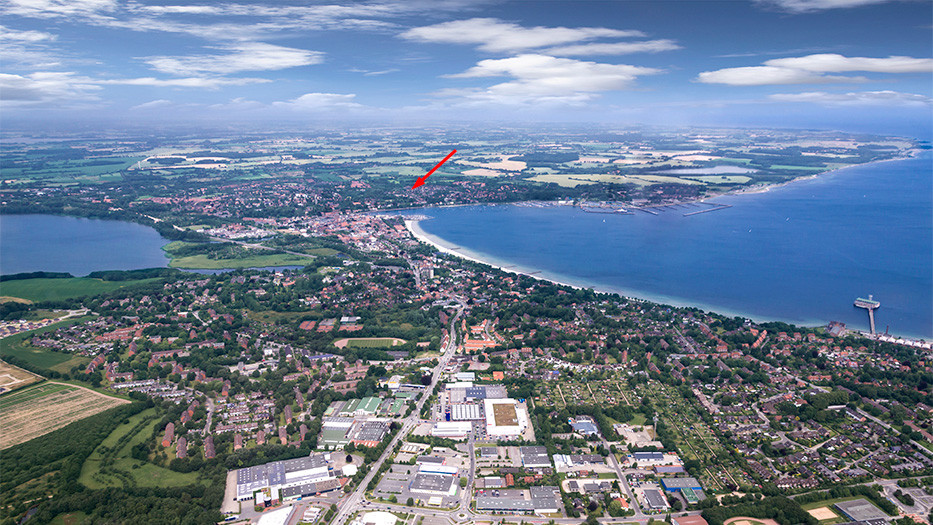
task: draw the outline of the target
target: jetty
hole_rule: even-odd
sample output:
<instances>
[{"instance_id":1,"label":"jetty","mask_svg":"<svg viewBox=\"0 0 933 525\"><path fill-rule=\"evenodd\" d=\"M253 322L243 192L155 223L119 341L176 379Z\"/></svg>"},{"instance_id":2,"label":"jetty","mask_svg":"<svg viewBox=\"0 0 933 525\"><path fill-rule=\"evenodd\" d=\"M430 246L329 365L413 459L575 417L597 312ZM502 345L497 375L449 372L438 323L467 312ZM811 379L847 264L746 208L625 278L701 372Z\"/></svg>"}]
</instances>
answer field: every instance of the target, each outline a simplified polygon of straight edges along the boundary
<instances>
[{"instance_id":1,"label":"jetty","mask_svg":"<svg viewBox=\"0 0 933 525\"><path fill-rule=\"evenodd\" d=\"M684 217L705 213L716 211L724 209L731 208L733 205L715 205L715 207L700 210L683 214Z\"/></svg>"},{"instance_id":2,"label":"jetty","mask_svg":"<svg viewBox=\"0 0 933 525\"><path fill-rule=\"evenodd\" d=\"M873 313L875 309L880 308L881 304L879 301L875 301L872 295L869 295L867 299L859 297L854 302L854 307L864 308L868 310L870 325L870 332L873 336L875 333L875 322Z\"/></svg>"}]
</instances>

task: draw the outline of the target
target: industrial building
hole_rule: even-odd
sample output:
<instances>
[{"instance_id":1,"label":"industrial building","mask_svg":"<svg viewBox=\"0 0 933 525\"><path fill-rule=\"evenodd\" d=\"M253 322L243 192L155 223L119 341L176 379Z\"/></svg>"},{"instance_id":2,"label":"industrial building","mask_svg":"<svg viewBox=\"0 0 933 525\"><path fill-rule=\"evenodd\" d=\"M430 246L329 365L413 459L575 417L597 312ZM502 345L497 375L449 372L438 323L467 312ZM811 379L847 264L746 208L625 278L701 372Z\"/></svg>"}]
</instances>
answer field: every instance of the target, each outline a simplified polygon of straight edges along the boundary
<instances>
[{"instance_id":1,"label":"industrial building","mask_svg":"<svg viewBox=\"0 0 933 525\"><path fill-rule=\"evenodd\" d=\"M464 422L436 422L431 431L431 436L457 439L461 439L466 437L472 430L472 423L468 421Z\"/></svg>"},{"instance_id":2,"label":"industrial building","mask_svg":"<svg viewBox=\"0 0 933 525\"><path fill-rule=\"evenodd\" d=\"M541 486L523 490L503 490L495 491L499 496L487 495L476 496L476 510L484 512L501 512L546 514L560 512L561 505L559 488L552 486Z\"/></svg>"},{"instance_id":3,"label":"industrial building","mask_svg":"<svg viewBox=\"0 0 933 525\"><path fill-rule=\"evenodd\" d=\"M450 406L451 421L466 421L479 420L483 419L483 415L481 413L481 406L476 404L454 404Z\"/></svg>"},{"instance_id":4,"label":"industrial building","mask_svg":"<svg viewBox=\"0 0 933 525\"><path fill-rule=\"evenodd\" d=\"M669 492L676 492L686 488L694 490L703 490L698 480L693 477L679 477L677 478L663 478L660 480L663 488Z\"/></svg>"},{"instance_id":5,"label":"industrial building","mask_svg":"<svg viewBox=\"0 0 933 525\"><path fill-rule=\"evenodd\" d=\"M512 437L520 435L527 429L530 423L528 416L527 409L524 404L509 398L495 399L485 398L484 403L487 436L492 437Z\"/></svg>"},{"instance_id":6,"label":"industrial building","mask_svg":"<svg viewBox=\"0 0 933 525\"><path fill-rule=\"evenodd\" d=\"M644 489L644 497L646 505L650 510L660 511L669 508L668 502L662 493L656 489Z\"/></svg>"},{"instance_id":7,"label":"industrial building","mask_svg":"<svg viewBox=\"0 0 933 525\"><path fill-rule=\"evenodd\" d=\"M526 468L548 467L552 466L550 459L547 452L547 448L543 446L526 446L519 448L522 464Z\"/></svg>"},{"instance_id":8,"label":"industrial building","mask_svg":"<svg viewBox=\"0 0 933 525\"><path fill-rule=\"evenodd\" d=\"M579 417L575 419L571 418L569 422L574 431L584 436L594 435L598 435L599 431L598 427L593 419L586 416L582 417Z\"/></svg>"},{"instance_id":9,"label":"industrial building","mask_svg":"<svg viewBox=\"0 0 933 525\"><path fill-rule=\"evenodd\" d=\"M458 468L435 463L427 463L420 466L419 471L414 477L409 485L409 489L412 493L433 495L440 496L452 496L456 494L456 487L455 483L457 480Z\"/></svg>"},{"instance_id":10,"label":"industrial building","mask_svg":"<svg viewBox=\"0 0 933 525\"><path fill-rule=\"evenodd\" d=\"M269 491L272 501L280 501L287 498L323 492L340 488L341 484L336 478L332 468L329 454L316 454L306 457L279 461L236 470L236 500L242 501L254 499L254 494L259 491Z\"/></svg>"}]
</instances>

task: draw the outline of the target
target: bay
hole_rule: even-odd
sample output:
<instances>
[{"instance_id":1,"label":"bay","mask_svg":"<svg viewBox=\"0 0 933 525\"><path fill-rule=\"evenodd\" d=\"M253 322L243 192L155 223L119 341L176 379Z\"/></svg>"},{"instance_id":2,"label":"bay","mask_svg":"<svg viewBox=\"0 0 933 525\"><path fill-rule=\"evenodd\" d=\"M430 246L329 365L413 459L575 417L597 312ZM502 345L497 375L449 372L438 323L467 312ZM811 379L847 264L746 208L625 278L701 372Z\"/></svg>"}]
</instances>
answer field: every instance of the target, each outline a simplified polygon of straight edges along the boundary
<instances>
[{"instance_id":1,"label":"bay","mask_svg":"<svg viewBox=\"0 0 933 525\"><path fill-rule=\"evenodd\" d=\"M654 215L638 211L633 215L589 213L568 206L532 207L509 205L432 208L417 211L432 218L418 224L432 240L461 253L505 268L571 284L677 305L694 306L727 314L813 326L837 320L852 328L868 330L868 312L853 306L854 299L872 294L883 305L876 312L876 329L907 337L933 338L933 176L929 151L919 157L846 168L755 194L729 195L710 200L732 208L684 217L699 208L671 208Z\"/></svg>"},{"instance_id":2,"label":"bay","mask_svg":"<svg viewBox=\"0 0 933 525\"><path fill-rule=\"evenodd\" d=\"M49 215L0 215L0 273L7 274L42 271L71 273L76 276L83 276L94 271L105 270L128 270L168 266L169 260L161 247L168 243L155 229L130 222Z\"/></svg>"}]
</instances>

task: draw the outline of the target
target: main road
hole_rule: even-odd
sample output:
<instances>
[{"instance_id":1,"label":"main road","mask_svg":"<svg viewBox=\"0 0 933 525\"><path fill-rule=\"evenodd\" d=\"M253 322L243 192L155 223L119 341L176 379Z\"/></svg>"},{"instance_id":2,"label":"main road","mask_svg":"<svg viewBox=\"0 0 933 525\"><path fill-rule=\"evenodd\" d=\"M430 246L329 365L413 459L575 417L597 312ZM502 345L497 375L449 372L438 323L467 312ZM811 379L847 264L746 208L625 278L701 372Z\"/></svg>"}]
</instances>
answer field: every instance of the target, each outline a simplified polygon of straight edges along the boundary
<instances>
[{"instance_id":1,"label":"main road","mask_svg":"<svg viewBox=\"0 0 933 525\"><path fill-rule=\"evenodd\" d=\"M396 444L408 434L418 423L421 411L427 399L431 397L432 388L435 388L445 368L457 349L456 323L464 312L465 304L461 302L450 322L448 343L441 358L432 373L432 381L425 389L411 414L404 419L402 427L396 434L377 461L371 465L368 473L353 492L340 504L340 509L330 525L344 525L353 512L360 509L360 503L363 499L368 485L377 474L384 462L393 454Z\"/></svg>"}]
</instances>

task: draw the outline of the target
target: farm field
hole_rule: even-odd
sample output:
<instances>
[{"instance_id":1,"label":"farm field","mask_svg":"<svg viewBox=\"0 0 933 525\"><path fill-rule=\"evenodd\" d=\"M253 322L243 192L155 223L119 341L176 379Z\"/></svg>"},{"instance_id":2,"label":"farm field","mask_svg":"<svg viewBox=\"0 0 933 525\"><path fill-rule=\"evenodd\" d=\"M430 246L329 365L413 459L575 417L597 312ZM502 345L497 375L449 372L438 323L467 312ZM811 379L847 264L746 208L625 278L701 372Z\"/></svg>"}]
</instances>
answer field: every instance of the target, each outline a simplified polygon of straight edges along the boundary
<instances>
[{"instance_id":1,"label":"farm field","mask_svg":"<svg viewBox=\"0 0 933 525\"><path fill-rule=\"evenodd\" d=\"M197 483L197 475L193 473L182 473L173 471L145 461L134 459L131 455L132 447L150 438L154 429L162 420L154 409L148 409L129 418L127 422L117 427L94 451L84 463L78 481L89 488L94 489L129 486L136 487L155 487L184 486Z\"/></svg>"},{"instance_id":2,"label":"farm field","mask_svg":"<svg viewBox=\"0 0 933 525\"><path fill-rule=\"evenodd\" d=\"M132 285L157 281L159 279L150 279L123 281L106 281L99 279L79 277L55 279L41 278L4 281L0 286L0 294L7 297L26 299L34 302L59 300L87 296L97 295Z\"/></svg>"},{"instance_id":3,"label":"farm field","mask_svg":"<svg viewBox=\"0 0 933 525\"><path fill-rule=\"evenodd\" d=\"M128 401L107 396L82 387L56 382L48 382L12 393L0 398L0 418L4 423L4 430L0 438L0 450L17 444L25 442L84 418L121 404L130 403Z\"/></svg>"},{"instance_id":4,"label":"farm field","mask_svg":"<svg viewBox=\"0 0 933 525\"><path fill-rule=\"evenodd\" d=\"M13 390L19 389L42 380L42 377L25 370L2 361L0 361L0 394L7 393Z\"/></svg>"},{"instance_id":5,"label":"farm field","mask_svg":"<svg viewBox=\"0 0 933 525\"><path fill-rule=\"evenodd\" d=\"M338 340L333 343L338 348L352 347L361 348L388 348L399 345L406 344L405 340L398 338L347 338Z\"/></svg>"}]
</instances>

